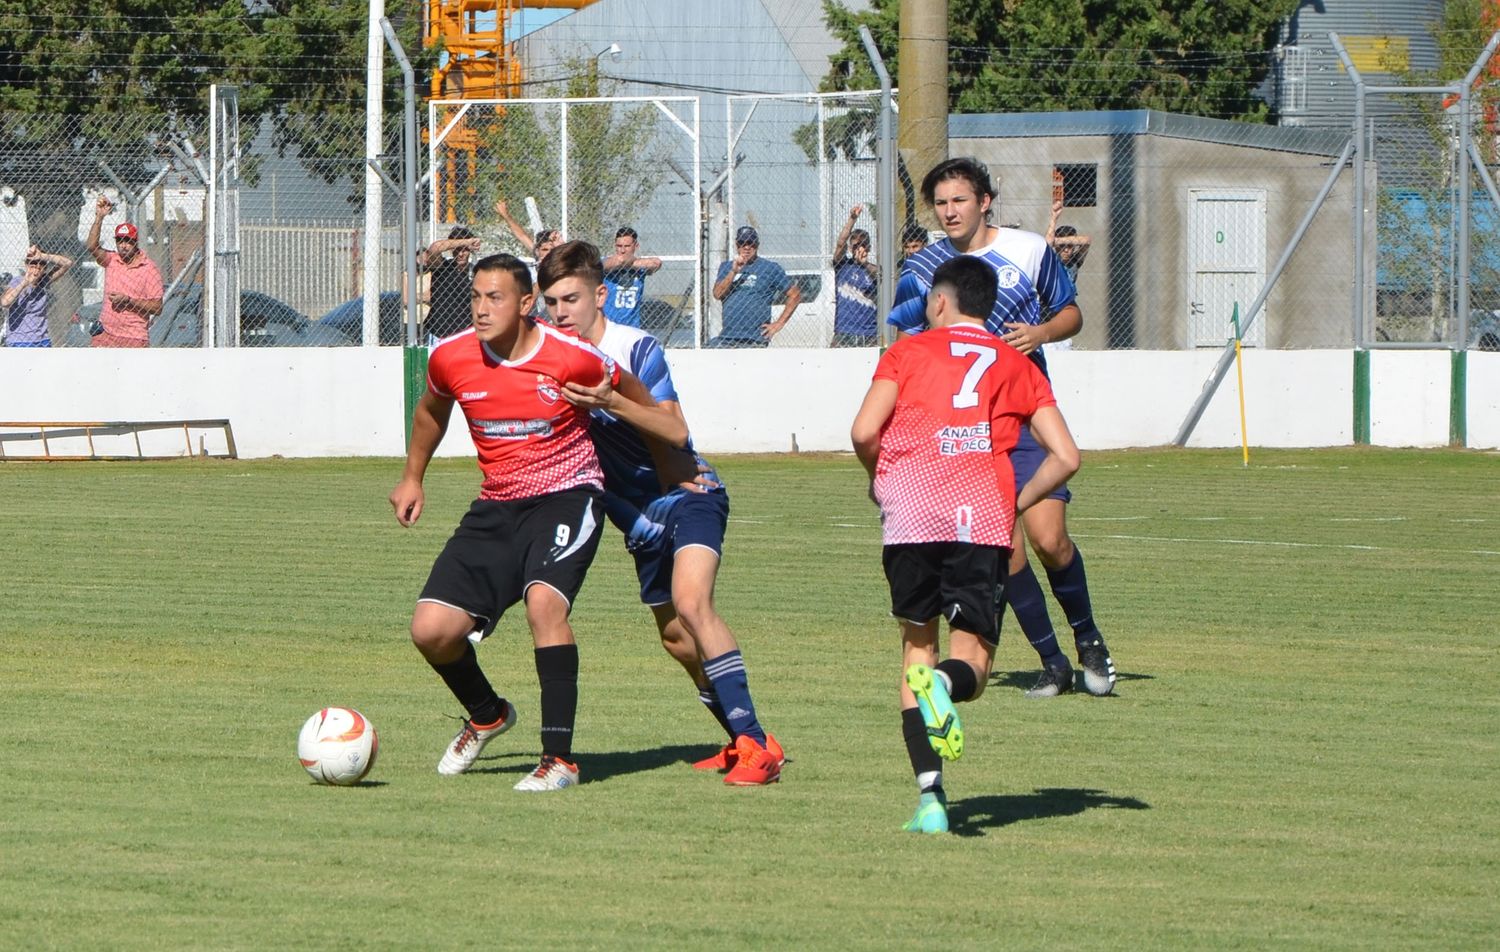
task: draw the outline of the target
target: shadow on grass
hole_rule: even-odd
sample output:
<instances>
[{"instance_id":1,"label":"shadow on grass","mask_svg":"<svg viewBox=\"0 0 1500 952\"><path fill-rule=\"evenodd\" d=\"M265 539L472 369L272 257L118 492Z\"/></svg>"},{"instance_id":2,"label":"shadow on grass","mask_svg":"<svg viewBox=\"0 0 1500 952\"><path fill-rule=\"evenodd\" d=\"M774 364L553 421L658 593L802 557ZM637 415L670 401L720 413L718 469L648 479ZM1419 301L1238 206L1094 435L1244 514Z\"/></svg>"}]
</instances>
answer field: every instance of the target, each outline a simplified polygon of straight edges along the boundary
<instances>
[{"instance_id":1,"label":"shadow on grass","mask_svg":"<svg viewBox=\"0 0 1500 952\"><path fill-rule=\"evenodd\" d=\"M388 785L388 781L372 780L365 779L352 784L342 784L336 785L324 784L314 780L310 785L315 787L328 786L336 786L343 789L371 789L384 787Z\"/></svg>"},{"instance_id":2,"label":"shadow on grass","mask_svg":"<svg viewBox=\"0 0 1500 952\"><path fill-rule=\"evenodd\" d=\"M1011 688L1024 691L1032 688L1036 683L1041 671L1040 666L1032 669L1006 672L992 671L987 686L996 687ZM1117 672L1117 683L1137 681L1155 680L1154 676L1140 673ZM1082 681L1082 673L1075 668L1075 693L1087 696Z\"/></svg>"},{"instance_id":3,"label":"shadow on grass","mask_svg":"<svg viewBox=\"0 0 1500 952\"><path fill-rule=\"evenodd\" d=\"M985 836L988 830L1003 827L1017 822L1052 817L1076 815L1089 809L1108 808L1148 810L1150 805L1136 798L1112 796L1100 790L1071 788L1042 788L1028 794L1002 795L970 797L950 802L948 812L951 832L960 836Z\"/></svg>"},{"instance_id":4,"label":"shadow on grass","mask_svg":"<svg viewBox=\"0 0 1500 952\"><path fill-rule=\"evenodd\" d=\"M580 785L599 782L634 773L649 771L668 766L689 763L713 754L716 748L706 745L671 745L634 751L592 752L577 752L574 758L580 769ZM534 751L501 753L498 757L485 757L468 773L525 775L535 768L540 754Z\"/></svg>"}]
</instances>

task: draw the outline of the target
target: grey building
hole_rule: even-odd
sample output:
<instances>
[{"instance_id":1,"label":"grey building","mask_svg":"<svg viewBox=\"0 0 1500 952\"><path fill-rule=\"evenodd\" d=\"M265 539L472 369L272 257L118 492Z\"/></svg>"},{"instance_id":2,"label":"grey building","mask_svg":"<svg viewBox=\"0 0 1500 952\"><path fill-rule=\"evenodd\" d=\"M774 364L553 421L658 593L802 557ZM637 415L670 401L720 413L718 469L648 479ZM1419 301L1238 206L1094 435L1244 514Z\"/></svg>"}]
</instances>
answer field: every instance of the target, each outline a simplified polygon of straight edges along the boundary
<instances>
[{"instance_id":1,"label":"grey building","mask_svg":"<svg viewBox=\"0 0 1500 952\"><path fill-rule=\"evenodd\" d=\"M1050 209L1054 169L1067 182L1064 221L1092 239L1092 247L1077 280L1085 325L1075 344L1084 349L1121 348L1168 349L1222 346L1229 337L1235 304L1245 313L1310 206L1349 137L1333 131L1262 126L1144 111L961 115L950 116L950 152L973 155L987 163L1001 190L995 222L1044 232ZM1348 346L1352 336L1352 172L1342 175L1246 338L1248 344L1280 348Z\"/></svg>"}]
</instances>

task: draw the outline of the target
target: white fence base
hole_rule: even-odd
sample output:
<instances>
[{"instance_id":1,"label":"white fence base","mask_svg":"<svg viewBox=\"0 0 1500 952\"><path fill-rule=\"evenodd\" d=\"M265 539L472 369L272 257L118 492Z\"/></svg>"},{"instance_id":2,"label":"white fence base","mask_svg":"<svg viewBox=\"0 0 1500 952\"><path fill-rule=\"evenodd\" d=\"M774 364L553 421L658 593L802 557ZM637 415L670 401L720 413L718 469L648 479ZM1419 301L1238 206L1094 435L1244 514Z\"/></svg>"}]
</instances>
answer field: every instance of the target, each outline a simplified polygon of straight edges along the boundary
<instances>
[{"instance_id":1,"label":"white fence base","mask_svg":"<svg viewBox=\"0 0 1500 952\"><path fill-rule=\"evenodd\" d=\"M399 456L403 453L402 353L398 348L167 350L0 349L0 416L9 419L231 419L240 457ZM848 428L865 391L876 360L875 350L669 351L695 444L706 454L848 450ZM1050 363L1060 405L1085 450L1168 444L1215 358L1216 352L1069 352L1054 354ZM1352 442L1352 356L1349 350L1251 351L1245 355L1247 425L1252 445L1281 447L1346 445ZM1372 353L1372 443L1389 446L1439 446L1447 444L1450 368L1447 351ZM1472 447L1500 448L1500 354L1471 352L1468 357L1468 436ZM1193 447L1239 446L1237 393L1226 385L1210 404L1190 443ZM440 455L471 455L465 427L455 422L440 448Z\"/></svg>"}]
</instances>

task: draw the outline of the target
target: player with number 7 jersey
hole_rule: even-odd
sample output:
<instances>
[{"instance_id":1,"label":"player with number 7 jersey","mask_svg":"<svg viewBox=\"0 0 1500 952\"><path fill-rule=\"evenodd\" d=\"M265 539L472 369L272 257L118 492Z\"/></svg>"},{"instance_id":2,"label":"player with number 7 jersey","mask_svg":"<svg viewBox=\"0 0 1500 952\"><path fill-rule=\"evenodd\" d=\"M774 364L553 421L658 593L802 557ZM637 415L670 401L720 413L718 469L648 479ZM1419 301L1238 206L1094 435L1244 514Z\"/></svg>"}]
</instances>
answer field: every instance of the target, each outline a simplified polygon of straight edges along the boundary
<instances>
[{"instance_id":1,"label":"player with number 7 jersey","mask_svg":"<svg viewBox=\"0 0 1500 952\"><path fill-rule=\"evenodd\" d=\"M1078 469L1077 448L1056 405L1049 383L1033 362L983 328L983 320L993 309L997 291L991 266L975 257L961 254L936 268L923 315L932 329L897 342L881 358L850 432L855 451L871 479L871 496L880 507L883 530L882 562L891 593L891 613L901 627L904 682L900 690L903 735L919 791L918 809L905 830L940 834L948 830L942 763L960 758L966 741L954 704L978 699L987 683L999 634L997 616L1003 608L1007 566L1016 516L1056 489ZM1022 424L1029 422L1046 457L1018 491L1009 456ZM939 662L939 617L948 622L949 654Z\"/></svg>"},{"instance_id":2,"label":"player with number 7 jersey","mask_svg":"<svg viewBox=\"0 0 1500 952\"><path fill-rule=\"evenodd\" d=\"M981 328L968 324L935 329L897 341L879 360L873 379L896 382L900 396L881 436L873 492L881 507L884 545L952 541L1009 548L1015 519L1015 483L1008 453L1017 440L1021 423L1042 407L1057 405L1048 381L1031 361Z\"/></svg>"}]
</instances>

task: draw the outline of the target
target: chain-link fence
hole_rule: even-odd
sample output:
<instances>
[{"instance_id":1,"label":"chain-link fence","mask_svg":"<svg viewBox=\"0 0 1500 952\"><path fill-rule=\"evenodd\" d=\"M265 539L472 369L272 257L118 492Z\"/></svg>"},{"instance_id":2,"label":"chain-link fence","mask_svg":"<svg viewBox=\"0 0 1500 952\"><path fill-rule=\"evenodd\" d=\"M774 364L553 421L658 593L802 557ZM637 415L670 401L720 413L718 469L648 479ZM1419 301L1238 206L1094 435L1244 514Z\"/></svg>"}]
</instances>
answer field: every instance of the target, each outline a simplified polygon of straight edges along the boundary
<instances>
[{"instance_id":1,"label":"chain-link fence","mask_svg":"<svg viewBox=\"0 0 1500 952\"><path fill-rule=\"evenodd\" d=\"M104 297L103 271L86 247L98 196L108 197L114 208L101 222L99 246L112 252L116 226L126 221L138 226L141 249L159 269L164 287L163 313L151 322L150 346L202 346L216 336L218 346L308 345L331 346L360 342L359 307L348 303L359 297L364 224L362 122L300 118L318 126L312 134L333 147L332 154L307 155L277 135L276 120L268 118L246 128L232 111L219 111L215 137L207 120L197 124L155 117L0 114L0 276L19 275L28 247L73 260L73 265L51 284L47 323L53 346L87 346ZM399 200L391 191L382 213L381 305L399 326ZM214 307L208 304L209 266L217 260L220 293ZM230 324L205 330L208 312L231 315ZM219 216L216 241L205 241L215 211ZM220 202L212 204L209 183L217 177ZM399 343L398 329L383 343ZM339 156L339 143L353 143Z\"/></svg>"},{"instance_id":2,"label":"chain-link fence","mask_svg":"<svg viewBox=\"0 0 1500 952\"><path fill-rule=\"evenodd\" d=\"M1063 114L1027 114L953 117L952 152L972 154L986 162L999 192L991 222L1051 236L1075 282L1085 327L1070 346L1087 349L1180 349L1221 347L1233 336L1235 315L1244 320L1272 279L1276 279L1243 334L1246 345L1285 348L1350 346L1354 228L1352 175L1339 173L1349 136L1342 132L1260 126L1146 111Z\"/></svg>"},{"instance_id":3,"label":"chain-link fence","mask_svg":"<svg viewBox=\"0 0 1500 952\"><path fill-rule=\"evenodd\" d=\"M431 102L428 108L430 240L446 237L452 225L464 225L481 237L486 250L504 250L534 262L538 256L537 239L555 230L564 238L594 243L605 257L614 256L617 233L624 227L637 232L640 267L606 275L611 282L610 314L637 323L674 345L691 346L701 333L701 235L699 101L693 97L617 98Z\"/></svg>"},{"instance_id":4,"label":"chain-link fence","mask_svg":"<svg viewBox=\"0 0 1500 952\"><path fill-rule=\"evenodd\" d=\"M118 115L82 116L0 113L0 277L7 284L22 273L28 248L72 263L51 285L46 331L54 344L89 342L75 316L96 317L104 294L101 267L87 248L99 196L109 198L113 209L100 221L97 244L105 252L115 249L115 228L128 221L138 227L139 247L159 268L165 284L188 279L204 251L204 182L193 156L207 146L203 130L189 124ZM55 274L63 261L53 259L48 268Z\"/></svg>"},{"instance_id":5,"label":"chain-link fence","mask_svg":"<svg viewBox=\"0 0 1500 952\"><path fill-rule=\"evenodd\" d=\"M726 182L713 207L706 254L710 287L737 253L736 236L741 227L755 228L759 241L758 256L780 265L801 298L788 324L772 339L772 346L824 347L834 339L836 309L842 283L845 297L873 305L875 289L857 275L835 266L835 255L843 261L857 243L867 248L859 257L873 279L877 244L887 238L879 232L876 204L879 92L727 97ZM722 307L711 307L708 330L709 340L723 331ZM786 305L785 294L773 301L770 319L779 318Z\"/></svg>"},{"instance_id":6,"label":"chain-link fence","mask_svg":"<svg viewBox=\"0 0 1500 952\"><path fill-rule=\"evenodd\" d=\"M1082 349L1222 348L1240 317L1249 347L1500 347L1500 213L1492 174L1497 126L1479 91L1465 104L1447 87L1418 90L1372 87L1364 130L1261 126L1146 111L953 116L949 151L985 160L1000 190L993 223L1052 235L1074 274L1086 326L1070 345ZM639 257L659 259L630 313L672 347L704 347L724 335L724 305L712 292L744 226L757 230L759 257L780 264L802 300L772 346L825 347L836 338L840 298L874 293L834 257L868 241L868 263L888 237L878 228L878 93L726 97L726 142L702 143L698 97L433 102L429 103L419 242L425 245L460 223L480 234L484 247L534 258L537 231L593 241L607 257L622 226L639 233ZM361 344L366 169L362 118L279 114L243 123L230 108L198 123L152 118L0 113L0 273L18 275L29 246L76 262L52 290L48 332L56 345L85 345L103 294L101 270L84 247L99 194L116 203L102 223L101 246L112 249L114 225L131 220L168 288L166 307L151 329L153 346ZM380 344L401 342L400 194L387 187L380 217ZM399 177L399 124L388 115L384 166ZM207 313L239 311L229 325L204 329Z\"/></svg>"},{"instance_id":7,"label":"chain-link fence","mask_svg":"<svg viewBox=\"0 0 1500 952\"><path fill-rule=\"evenodd\" d=\"M1367 171L1365 201L1375 220L1376 243L1373 256L1374 307L1364 322L1364 343L1369 346L1472 347L1500 348L1500 235L1494 195L1480 181L1489 171L1477 148L1470 150L1465 142L1463 111L1452 94L1435 91L1417 93L1372 89L1368 98L1389 102L1390 109L1373 110L1363 143ZM1493 145L1495 128L1481 116L1470 118L1468 141ZM1467 329L1460 330L1460 316L1466 317ZM1466 300L1469 313L1460 315Z\"/></svg>"}]
</instances>

